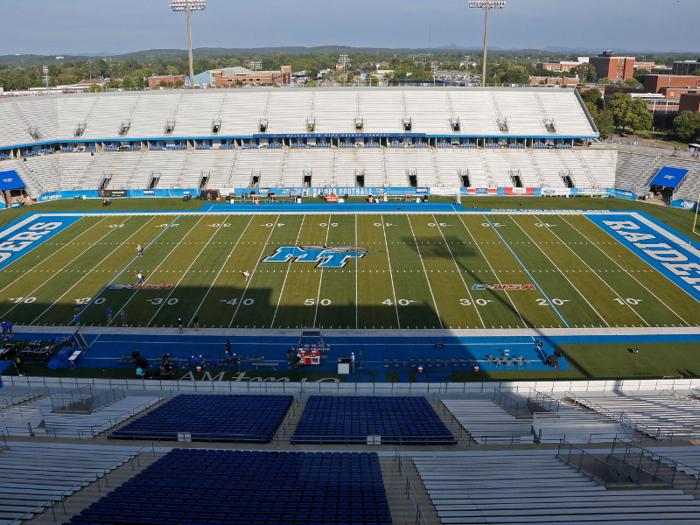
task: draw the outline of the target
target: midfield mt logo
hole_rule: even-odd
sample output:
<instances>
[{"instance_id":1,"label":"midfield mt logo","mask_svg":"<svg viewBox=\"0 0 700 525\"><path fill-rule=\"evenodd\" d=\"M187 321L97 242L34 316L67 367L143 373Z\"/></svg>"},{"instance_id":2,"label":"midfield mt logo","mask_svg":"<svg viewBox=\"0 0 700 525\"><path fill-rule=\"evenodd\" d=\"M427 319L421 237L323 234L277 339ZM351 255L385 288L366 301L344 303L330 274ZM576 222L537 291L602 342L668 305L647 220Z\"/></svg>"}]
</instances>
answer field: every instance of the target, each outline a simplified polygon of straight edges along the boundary
<instances>
[{"instance_id":1,"label":"midfield mt logo","mask_svg":"<svg viewBox=\"0 0 700 525\"><path fill-rule=\"evenodd\" d=\"M350 259L360 259L364 257L368 254L369 250L365 248L352 246L335 246L331 247L319 246L303 246L299 247L278 247L273 255L264 259L263 262L272 263L285 263L291 261L298 263L316 263L316 268L343 268Z\"/></svg>"}]
</instances>

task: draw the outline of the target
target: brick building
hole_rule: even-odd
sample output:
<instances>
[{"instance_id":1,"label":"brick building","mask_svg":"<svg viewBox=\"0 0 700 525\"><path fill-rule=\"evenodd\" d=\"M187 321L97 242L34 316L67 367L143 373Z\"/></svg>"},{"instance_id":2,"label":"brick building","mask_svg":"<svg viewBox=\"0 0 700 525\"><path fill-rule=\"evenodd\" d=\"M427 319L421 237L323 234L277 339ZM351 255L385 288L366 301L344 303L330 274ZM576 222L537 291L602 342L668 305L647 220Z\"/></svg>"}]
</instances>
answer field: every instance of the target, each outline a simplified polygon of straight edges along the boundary
<instances>
[{"instance_id":1,"label":"brick building","mask_svg":"<svg viewBox=\"0 0 700 525\"><path fill-rule=\"evenodd\" d=\"M574 86L578 85L580 81L578 78L556 77L548 77L530 76L530 84L534 86L541 85L555 85Z\"/></svg>"},{"instance_id":2,"label":"brick building","mask_svg":"<svg viewBox=\"0 0 700 525\"><path fill-rule=\"evenodd\" d=\"M692 75L696 71L700 69L700 59L693 61L675 61L672 66L672 75Z\"/></svg>"},{"instance_id":3,"label":"brick building","mask_svg":"<svg viewBox=\"0 0 700 525\"><path fill-rule=\"evenodd\" d=\"M679 112L687 111L700 112L700 92L694 92L692 93L686 93L681 95L680 100L679 108Z\"/></svg>"},{"instance_id":4,"label":"brick building","mask_svg":"<svg viewBox=\"0 0 700 525\"><path fill-rule=\"evenodd\" d=\"M215 83L217 88L233 86L239 83L246 85L265 85L290 84L292 75L291 66L282 66L280 71L252 71L241 68L233 68L213 71Z\"/></svg>"},{"instance_id":5,"label":"brick building","mask_svg":"<svg viewBox=\"0 0 700 525\"><path fill-rule=\"evenodd\" d=\"M152 76L148 78L148 85L149 89L158 89L158 88L162 82L168 83L172 83L174 87L178 81L182 81L184 86L185 79L185 75L166 75L164 76Z\"/></svg>"},{"instance_id":6,"label":"brick building","mask_svg":"<svg viewBox=\"0 0 700 525\"><path fill-rule=\"evenodd\" d=\"M645 78L644 87L644 91L651 93L660 93L662 88L685 88L700 89L700 76L690 75L647 75Z\"/></svg>"},{"instance_id":7,"label":"brick building","mask_svg":"<svg viewBox=\"0 0 700 525\"><path fill-rule=\"evenodd\" d=\"M589 58L589 62L596 68L596 72L599 79L608 78L613 81L623 81L633 77L635 62L635 57L626 57L614 56L613 51L605 51L597 56Z\"/></svg>"}]
</instances>

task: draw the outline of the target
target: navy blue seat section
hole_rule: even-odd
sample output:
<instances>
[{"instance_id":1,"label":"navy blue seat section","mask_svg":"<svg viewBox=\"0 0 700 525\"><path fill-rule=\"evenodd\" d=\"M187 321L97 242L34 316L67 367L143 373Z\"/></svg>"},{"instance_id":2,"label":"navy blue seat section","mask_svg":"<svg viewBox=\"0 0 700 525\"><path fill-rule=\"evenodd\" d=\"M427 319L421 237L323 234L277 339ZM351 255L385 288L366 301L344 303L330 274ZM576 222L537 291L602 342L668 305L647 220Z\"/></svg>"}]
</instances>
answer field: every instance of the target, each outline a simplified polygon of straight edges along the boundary
<instances>
[{"instance_id":1,"label":"navy blue seat section","mask_svg":"<svg viewBox=\"0 0 700 525\"><path fill-rule=\"evenodd\" d=\"M71 519L70 525L119 525L132 524L159 525L392 525L377 453L261 452L175 449L142 472Z\"/></svg>"},{"instance_id":2,"label":"navy blue seat section","mask_svg":"<svg viewBox=\"0 0 700 525\"><path fill-rule=\"evenodd\" d=\"M109 438L118 439L178 440L178 433L190 433L192 441L264 443L269 443L274 433L282 421L293 400L293 396L239 395L180 395L140 418L113 432Z\"/></svg>"},{"instance_id":3,"label":"navy blue seat section","mask_svg":"<svg viewBox=\"0 0 700 525\"><path fill-rule=\"evenodd\" d=\"M310 396L299 423L292 437L292 444L367 443L367 436L381 436L381 444L417 444L422 445L445 444L457 444L454 438L425 397L351 396L336 397L324 396Z\"/></svg>"}]
</instances>

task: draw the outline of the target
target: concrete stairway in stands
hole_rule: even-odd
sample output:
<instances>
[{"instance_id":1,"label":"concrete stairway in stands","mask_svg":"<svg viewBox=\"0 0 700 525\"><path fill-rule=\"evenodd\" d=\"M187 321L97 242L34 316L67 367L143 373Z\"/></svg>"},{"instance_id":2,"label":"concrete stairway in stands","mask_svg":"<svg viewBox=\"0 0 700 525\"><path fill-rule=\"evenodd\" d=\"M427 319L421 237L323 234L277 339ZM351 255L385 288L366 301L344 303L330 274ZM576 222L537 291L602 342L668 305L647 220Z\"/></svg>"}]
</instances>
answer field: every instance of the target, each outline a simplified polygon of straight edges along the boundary
<instances>
[{"instance_id":1,"label":"concrete stairway in stands","mask_svg":"<svg viewBox=\"0 0 700 525\"><path fill-rule=\"evenodd\" d=\"M380 465L393 525L416 525L416 511L414 505L408 495L405 478L399 471L399 462L392 456L381 456ZM427 524L436 524L440 523L436 510L412 461L409 457L404 457L402 463Z\"/></svg>"}]
</instances>

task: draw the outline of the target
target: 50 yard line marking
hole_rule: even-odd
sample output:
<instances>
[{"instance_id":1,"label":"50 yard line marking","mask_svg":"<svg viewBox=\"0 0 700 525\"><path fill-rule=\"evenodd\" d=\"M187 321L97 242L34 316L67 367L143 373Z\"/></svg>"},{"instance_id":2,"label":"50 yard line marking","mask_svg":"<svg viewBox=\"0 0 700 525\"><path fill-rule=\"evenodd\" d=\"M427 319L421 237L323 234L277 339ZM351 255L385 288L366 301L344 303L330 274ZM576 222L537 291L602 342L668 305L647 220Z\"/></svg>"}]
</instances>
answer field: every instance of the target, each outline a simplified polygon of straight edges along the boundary
<instances>
[{"instance_id":1,"label":"50 yard line marking","mask_svg":"<svg viewBox=\"0 0 700 525\"><path fill-rule=\"evenodd\" d=\"M282 299L288 276L289 275L292 263L292 259L290 259L289 265L287 269L280 294L277 303L271 324L269 328L274 328L274 322L276 318L281 300ZM295 246L297 246L299 242L299 238L305 222L306 215L304 215L299 229L295 243Z\"/></svg>"},{"instance_id":2,"label":"50 yard line marking","mask_svg":"<svg viewBox=\"0 0 700 525\"><path fill-rule=\"evenodd\" d=\"M316 325L317 317L318 312L322 286L323 276L324 272L324 268L321 268L321 274L319 282L318 292L317 297L313 325L312 325L315 329ZM332 214L330 214L327 225L327 229L325 245L328 246L328 241L330 229L330 225L332 220Z\"/></svg>"},{"instance_id":3,"label":"50 yard line marking","mask_svg":"<svg viewBox=\"0 0 700 525\"><path fill-rule=\"evenodd\" d=\"M226 222L230 217L230 213L226 218L219 223L219 226L206 242L203 247L175 285L167 296L160 305L146 326L150 325L176 290L179 285L186 276L192 267L197 261L201 255L206 249L211 241L218 233Z\"/></svg>"},{"instance_id":4,"label":"50 yard line marking","mask_svg":"<svg viewBox=\"0 0 700 525\"><path fill-rule=\"evenodd\" d=\"M562 219L571 227L591 244L594 246L604 255L627 274L631 277L643 288L658 301L689 326L692 326L687 321L652 292L631 274L631 272L622 267L620 264L611 257L596 244L591 241L588 237L581 232L572 224L562 216L558 216ZM601 231L605 231L601 229Z\"/></svg>"},{"instance_id":5,"label":"50 yard line marking","mask_svg":"<svg viewBox=\"0 0 700 525\"><path fill-rule=\"evenodd\" d=\"M82 236L88 233L94 228L103 222L107 220L107 216L101 220L97 222L84 231L80 232L72 239L63 246L43 260L31 268L22 273L19 277L4 287L5 288L0 289L0 293L4 292L8 288L40 266L47 263L52 257L56 255L64 249L70 246L74 242Z\"/></svg>"},{"instance_id":6,"label":"50 yard line marking","mask_svg":"<svg viewBox=\"0 0 700 525\"><path fill-rule=\"evenodd\" d=\"M50 278L45 281L39 286L27 295L32 296L55 277L62 273L67 267L78 259L87 252L91 248L87 248L87 249L81 252L64 266L60 269L55 272ZM94 245L99 243L106 237L118 229L119 228L113 228L108 232L97 240L97 241L91 244ZM7 311L2 314L4 316L8 314L15 309L18 305L23 303L19 303L14 306ZM128 221L130 217L128 217L120 224L124 224Z\"/></svg>"},{"instance_id":7,"label":"50 yard line marking","mask_svg":"<svg viewBox=\"0 0 700 525\"><path fill-rule=\"evenodd\" d=\"M391 265L391 261L388 244L386 236L385 224L385 220L384 215L380 216L383 231L385 246L388 262L390 275L391 279L392 291L397 319L398 329L401 329L401 324L399 316L398 308L398 304L396 299L396 295L393 278L393 271Z\"/></svg>"},{"instance_id":8,"label":"50 yard line marking","mask_svg":"<svg viewBox=\"0 0 700 525\"><path fill-rule=\"evenodd\" d=\"M280 218L279 214L275 217L274 224L270 229L270 232L266 241L263 246L259 257L247 283L242 294L239 302L234 312L230 322L228 326L230 329L240 307L243 303L244 298L247 291L256 273L259 264L261 260L267 246L273 233L278 226L277 225ZM253 215L253 219L259 216L257 215Z\"/></svg>"},{"instance_id":9,"label":"50 yard line marking","mask_svg":"<svg viewBox=\"0 0 700 525\"><path fill-rule=\"evenodd\" d=\"M406 217L407 221L411 230L419 257L425 276L429 289L435 308L436 313L440 324L440 328L443 329L443 325L438 306L434 296L432 288L424 263L417 240L414 233L411 222L409 217Z\"/></svg>"},{"instance_id":10,"label":"50 yard line marking","mask_svg":"<svg viewBox=\"0 0 700 525\"><path fill-rule=\"evenodd\" d=\"M608 327L610 327L610 325L607 321L604 316L600 314L597 310L588 300L580 290L573 284L565 273L561 271L558 265L555 264L549 256L532 238L522 227L515 218L511 217L513 221L521 230L527 237L540 251L559 272L567 281L571 286Z\"/></svg>"},{"instance_id":11,"label":"50 yard line marking","mask_svg":"<svg viewBox=\"0 0 700 525\"><path fill-rule=\"evenodd\" d=\"M651 326L636 310L623 299L611 285L596 272L566 243L555 233L551 229L546 223L546 221L542 221L537 215L533 216L541 223L542 223L547 230L556 238L577 258L612 291L615 296L619 299L643 322L648 326Z\"/></svg>"},{"instance_id":12,"label":"50 yard line marking","mask_svg":"<svg viewBox=\"0 0 700 525\"><path fill-rule=\"evenodd\" d=\"M212 289L229 260L240 241L243 237L253 220L255 216L251 215L248 223L231 250L211 284L205 295L192 316L187 326L189 327L193 321L194 317L201 308ZM231 216L229 214L229 219Z\"/></svg>"},{"instance_id":13,"label":"50 yard line marking","mask_svg":"<svg viewBox=\"0 0 700 525\"><path fill-rule=\"evenodd\" d=\"M441 229L439 223L434 215L432 215L434 221L437 227L440 232L444 242L452 258L454 264L458 272L472 304L476 311L480 321L482 323L482 327L486 328L478 308L474 301L471 293L460 269L451 250ZM519 310L515 309L516 313Z\"/></svg>"}]
</instances>

